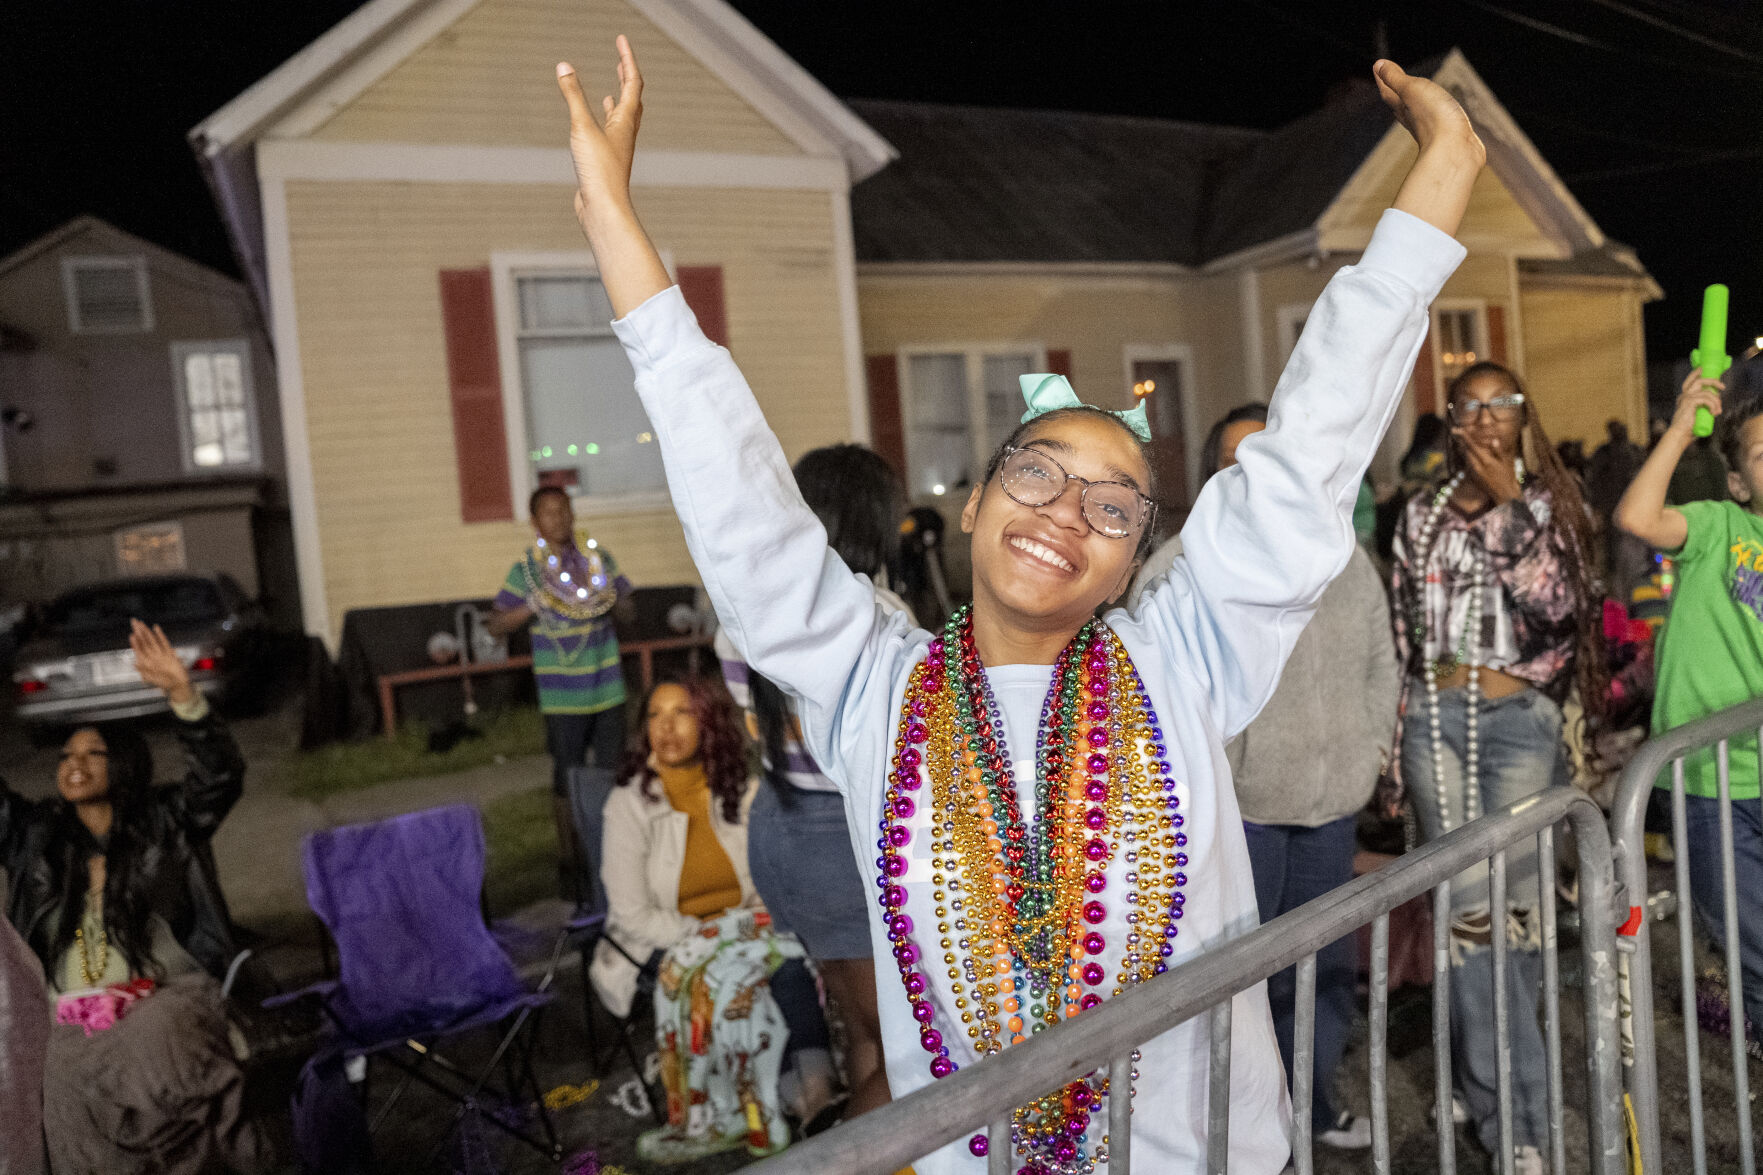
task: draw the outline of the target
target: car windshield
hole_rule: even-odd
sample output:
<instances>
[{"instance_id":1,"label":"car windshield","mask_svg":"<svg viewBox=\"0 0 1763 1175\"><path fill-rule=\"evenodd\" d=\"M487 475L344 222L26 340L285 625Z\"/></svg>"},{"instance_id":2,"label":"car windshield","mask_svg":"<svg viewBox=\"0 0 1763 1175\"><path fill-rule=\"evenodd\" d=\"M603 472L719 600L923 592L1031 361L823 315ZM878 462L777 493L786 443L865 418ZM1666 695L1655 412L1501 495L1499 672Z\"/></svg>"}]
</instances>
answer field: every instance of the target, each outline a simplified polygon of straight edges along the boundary
<instances>
[{"instance_id":1,"label":"car windshield","mask_svg":"<svg viewBox=\"0 0 1763 1175\"><path fill-rule=\"evenodd\" d=\"M184 625L221 620L226 616L226 606L216 586L206 579L184 579L145 583L125 583L81 589L63 596L52 605L45 618L45 627L58 633L120 629L132 618L159 625Z\"/></svg>"}]
</instances>

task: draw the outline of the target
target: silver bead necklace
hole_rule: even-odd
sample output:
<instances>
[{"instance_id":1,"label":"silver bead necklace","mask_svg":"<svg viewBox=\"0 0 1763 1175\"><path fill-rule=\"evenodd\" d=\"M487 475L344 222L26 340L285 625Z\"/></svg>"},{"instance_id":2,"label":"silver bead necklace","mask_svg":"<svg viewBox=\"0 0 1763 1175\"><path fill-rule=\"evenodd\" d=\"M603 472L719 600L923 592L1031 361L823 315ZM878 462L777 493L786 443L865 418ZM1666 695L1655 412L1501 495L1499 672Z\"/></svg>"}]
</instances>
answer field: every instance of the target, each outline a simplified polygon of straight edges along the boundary
<instances>
[{"instance_id":1,"label":"silver bead necklace","mask_svg":"<svg viewBox=\"0 0 1763 1175\"><path fill-rule=\"evenodd\" d=\"M1470 590L1464 631L1455 660L1442 656L1437 662L1425 659L1425 586L1442 512L1465 476L1460 472L1437 491L1416 543L1413 606L1415 639L1423 660L1430 729L1434 787L1441 834L1454 829L1444 771L1444 754L1438 680L1448 665L1467 664L1468 674L1465 704L1466 723L1463 815L1466 822L1480 817L1479 762L1480 648L1474 636L1482 615L1486 576L1486 555L1479 548L1472 551ZM1442 653L1448 649L1449 598L1445 606Z\"/></svg>"}]
</instances>

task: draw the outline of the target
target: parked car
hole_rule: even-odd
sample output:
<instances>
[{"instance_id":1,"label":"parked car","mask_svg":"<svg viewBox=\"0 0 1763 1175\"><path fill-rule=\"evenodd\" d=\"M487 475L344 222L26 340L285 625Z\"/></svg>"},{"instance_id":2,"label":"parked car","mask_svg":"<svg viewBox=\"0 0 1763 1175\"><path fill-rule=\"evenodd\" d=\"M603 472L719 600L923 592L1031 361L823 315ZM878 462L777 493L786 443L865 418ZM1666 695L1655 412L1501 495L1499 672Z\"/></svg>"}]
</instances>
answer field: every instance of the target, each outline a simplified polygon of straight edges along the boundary
<instances>
[{"instance_id":1,"label":"parked car","mask_svg":"<svg viewBox=\"0 0 1763 1175\"><path fill-rule=\"evenodd\" d=\"M38 730L161 713L169 708L158 690L143 683L134 666L128 639L130 619L161 626L191 671L192 684L215 703L236 700L259 679L266 632L264 615L229 576L193 573L114 580L69 590L46 607L16 656L13 677L16 693L15 717Z\"/></svg>"}]
</instances>

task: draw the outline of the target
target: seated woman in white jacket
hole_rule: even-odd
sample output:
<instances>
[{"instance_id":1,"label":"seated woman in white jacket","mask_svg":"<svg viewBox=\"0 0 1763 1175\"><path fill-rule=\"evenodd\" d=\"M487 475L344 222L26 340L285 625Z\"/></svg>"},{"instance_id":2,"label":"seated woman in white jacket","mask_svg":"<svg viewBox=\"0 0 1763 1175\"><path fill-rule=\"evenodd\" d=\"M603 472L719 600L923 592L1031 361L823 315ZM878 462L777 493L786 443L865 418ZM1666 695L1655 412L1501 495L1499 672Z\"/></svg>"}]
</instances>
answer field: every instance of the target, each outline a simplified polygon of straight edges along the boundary
<instances>
[{"instance_id":1,"label":"seated woman in white jacket","mask_svg":"<svg viewBox=\"0 0 1763 1175\"><path fill-rule=\"evenodd\" d=\"M601 872L608 903L607 936L597 947L589 976L599 997L615 1015L628 1016L641 971L655 976L656 1039L668 1105L668 1123L639 1139L639 1154L654 1161L684 1161L743 1145L757 1155L786 1146L790 1135L780 1112L779 1071L791 1067L796 1095L785 1100L799 1117L811 1118L831 1101L831 1067L826 1026L799 942L775 932L754 890L747 863L747 816L755 791L733 706L715 685L699 679L655 685L644 702L642 722L604 811Z\"/></svg>"}]
</instances>

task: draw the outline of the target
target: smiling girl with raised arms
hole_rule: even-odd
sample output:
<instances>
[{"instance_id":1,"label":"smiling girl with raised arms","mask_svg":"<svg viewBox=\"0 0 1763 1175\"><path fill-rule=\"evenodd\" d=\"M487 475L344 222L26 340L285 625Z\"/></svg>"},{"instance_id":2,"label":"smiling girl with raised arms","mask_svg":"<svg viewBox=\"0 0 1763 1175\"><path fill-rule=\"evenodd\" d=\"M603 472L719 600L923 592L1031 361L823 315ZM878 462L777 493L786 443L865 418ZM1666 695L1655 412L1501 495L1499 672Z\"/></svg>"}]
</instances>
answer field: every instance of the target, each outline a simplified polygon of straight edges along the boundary
<instances>
[{"instance_id":1,"label":"smiling girl with raised arms","mask_svg":"<svg viewBox=\"0 0 1763 1175\"><path fill-rule=\"evenodd\" d=\"M854 849L877 884L873 936L888 1081L898 1097L1027 1038L1256 925L1250 861L1222 747L1262 706L1325 585L1343 568L1355 541L1349 518L1360 479L1397 405L1425 333L1428 304L1465 253L1452 238L1486 154L1459 106L1438 86L1379 61L1379 92L1420 146L1418 158L1358 264L1339 271L1319 298L1273 398L1268 429L1242 444L1237 466L1210 480L1183 529L1185 555L1133 610L1094 615L1128 587L1152 516L1142 413L1124 417L1082 404L1060 377L1024 377L1029 409L966 502L961 528L972 536L973 600L935 634L914 627L829 551L821 525L800 499L784 455L729 353L705 338L636 216L629 186L643 87L631 46L618 38L620 92L595 118L571 66L558 66L578 184L576 213L595 255L659 445L687 543L728 635L749 664L792 695L808 749L844 795ZM1134 1154L1152 1171L1200 1171L1206 1148L1207 1028L1197 1020L1144 1043L1138 1069ZM1235 999L1230 1170L1275 1173L1286 1163L1289 1109L1263 985ZM1107 1081L1097 1072L1015 1112L1013 1166L1077 1175L1102 1163ZM919 1174L983 1170L984 1134L916 1162Z\"/></svg>"}]
</instances>

